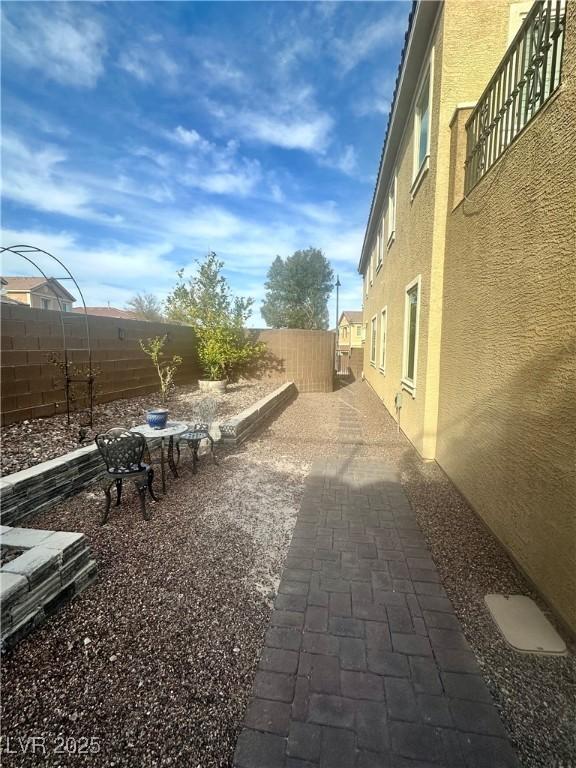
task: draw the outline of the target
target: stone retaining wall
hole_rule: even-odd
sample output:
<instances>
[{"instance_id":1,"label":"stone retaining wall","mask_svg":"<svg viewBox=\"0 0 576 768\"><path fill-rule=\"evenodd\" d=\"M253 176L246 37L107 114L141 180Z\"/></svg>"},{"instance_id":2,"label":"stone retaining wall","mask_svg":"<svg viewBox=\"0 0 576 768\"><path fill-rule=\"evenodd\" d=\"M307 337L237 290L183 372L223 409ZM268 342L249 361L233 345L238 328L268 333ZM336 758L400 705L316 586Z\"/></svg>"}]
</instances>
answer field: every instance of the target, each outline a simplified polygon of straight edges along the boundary
<instances>
[{"instance_id":1,"label":"stone retaining wall","mask_svg":"<svg viewBox=\"0 0 576 768\"><path fill-rule=\"evenodd\" d=\"M268 421L292 399L297 396L298 391L293 381L283 385L270 394L261 399L239 414L220 425L221 440L224 444L233 445L239 445Z\"/></svg>"},{"instance_id":2,"label":"stone retaining wall","mask_svg":"<svg viewBox=\"0 0 576 768\"><path fill-rule=\"evenodd\" d=\"M0 569L1 642L3 651L10 648L42 622L62 604L81 592L95 579L97 567L95 561L91 559L91 551L85 536L81 533L17 528L2 526L0 530L0 546L5 553L16 555Z\"/></svg>"}]
</instances>

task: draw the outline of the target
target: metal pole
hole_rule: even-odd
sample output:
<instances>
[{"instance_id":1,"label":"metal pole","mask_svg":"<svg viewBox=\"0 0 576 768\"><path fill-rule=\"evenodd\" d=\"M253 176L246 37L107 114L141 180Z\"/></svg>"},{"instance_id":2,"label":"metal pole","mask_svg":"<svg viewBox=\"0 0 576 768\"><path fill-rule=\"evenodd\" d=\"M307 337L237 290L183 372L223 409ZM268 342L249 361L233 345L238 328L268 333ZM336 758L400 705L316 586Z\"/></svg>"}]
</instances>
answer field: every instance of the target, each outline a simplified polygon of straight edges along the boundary
<instances>
[{"instance_id":1,"label":"metal pole","mask_svg":"<svg viewBox=\"0 0 576 768\"><path fill-rule=\"evenodd\" d=\"M335 368L338 372L339 368L338 348L339 334L339 288L342 286L339 280L339 276L338 274L335 286L336 288L336 327L335 362Z\"/></svg>"}]
</instances>

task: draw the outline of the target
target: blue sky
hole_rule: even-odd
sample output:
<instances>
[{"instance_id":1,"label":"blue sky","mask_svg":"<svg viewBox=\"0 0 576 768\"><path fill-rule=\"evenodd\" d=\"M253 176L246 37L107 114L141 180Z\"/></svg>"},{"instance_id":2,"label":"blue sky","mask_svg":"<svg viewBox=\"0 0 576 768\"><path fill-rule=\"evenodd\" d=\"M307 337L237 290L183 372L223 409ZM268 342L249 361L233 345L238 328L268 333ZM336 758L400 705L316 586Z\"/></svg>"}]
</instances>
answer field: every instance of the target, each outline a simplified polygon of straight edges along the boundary
<instances>
[{"instance_id":1,"label":"blue sky","mask_svg":"<svg viewBox=\"0 0 576 768\"><path fill-rule=\"evenodd\" d=\"M197 3L116 2L110 3L2 3L2 244L25 243L45 248L64 260L75 274L90 305L122 306L138 290L164 297L175 283L177 269L193 270L195 259L214 249L223 260L234 293L254 296L257 306L251 325L263 325L259 312L267 269L277 253L283 257L309 245L322 248L342 280L341 308L360 308L362 291L356 270L410 4L406 2L283 3L279 2ZM5 273L28 273L18 261L3 264Z\"/></svg>"}]
</instances>

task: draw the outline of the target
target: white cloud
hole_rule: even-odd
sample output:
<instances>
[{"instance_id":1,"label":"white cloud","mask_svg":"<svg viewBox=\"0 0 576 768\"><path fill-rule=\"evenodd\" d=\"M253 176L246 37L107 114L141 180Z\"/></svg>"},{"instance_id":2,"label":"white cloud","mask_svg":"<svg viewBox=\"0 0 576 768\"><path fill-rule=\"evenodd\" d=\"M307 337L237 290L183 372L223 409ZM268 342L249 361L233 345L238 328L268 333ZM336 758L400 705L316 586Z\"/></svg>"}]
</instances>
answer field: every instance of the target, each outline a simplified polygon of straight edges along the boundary
<instances>
[{"instance_id":1,"label":"white cloud","mask_svg":"<svg viewBox=\"0 0 576 768\"><path fill-rule=\"evenodd\" d=\"M160 36L153 35L146 38L145 45L134 45L123 50L118 60L118 66L143 83L157 81L173 83L180 71L180 67L170 55L160 47L162 40Z\"/></svg>"},{"instance_id":2,"label":"white cloud","mask_svg":"<svg viewBox=\"0 0 576 768\"><path fill-rule=\"evenodd\" d=\"M168 132L168 137L178 143L188 147L192 147L196 149L202 149L206 150L210 148L210 142L202 138L198 132L194 129L186 129L179 125L172 131Z\"/></svg>"},{"instance_id":3,"label":"white cloud","mask_svg":"<svg viewBox=\"0 0 576 768\"><path fill-rule=\"evenodd\" d=\"M365 84L364 89L352 102L352 109L357 116L362 117L374 114L383 115L388 115L390 110L392 97L394 90L396 77L395 73L390 72L384 74L380 73Z\"/></svg>"},{"instance_id":4,"label":"white cloud","mask_svg":"<svg viewBox=\"0 0 576 768\"><path fill-rule=\"evenodd\" d=\"M346 74L370 57L377 51L397 42L398 38L404 33L406 25L405 13L403 9L400 14L389 13L383 18L377 21L369 20L364 24L356 27L353 33L343 38L337 38L332 41L331 51L340 65L342 72Z\"/></svg>"},{"instance_id":5,"label":"white cloud","mask_svg":"<svg viewBox=\"0 0 576 768\"><path fill-rule=\"evenodd\" d=\"M321 113L311 113L298 118L284 114L275 115L254 110L236 110L219 105L212 105L213 115L224 121L223 128L240 135L245 141L267 144L286 149L293 149L320 154L324 153L329 143L333 120L329 115Z\"/></svg>"},{"instance_id":6,"label":"white cloud","mask_svg":"<svg viewBox=\"0 0 576 768\"><path fill-rule=\"evenodd\" d=\"M5 5L2 15L4 55L26 69L35 69L61 84L79 87L94 87L104 70L103 59L106 53L105 35L102 26L96 17L90 14L85 5L80 12L72 6L55 3L47 3L30 7L26 4L14 4L8 11Z\"/></svg>"},{"instance_id":7,"label":"white cloud","mask_svg":"<svg viewBox=\"0 0 576 768\"><path fill-rule=\"evenodd\" d=\"M93 218L97 215L90 206L90 194L81 185L59 179L58 174L59 165L66 159L65 153L51 145L46 145L41 149L33 150L16 137L5 133L2 137L2 196L41 211L54 212L84 218Z\"/></svg>"},{"instance_id":8,"label":"white cloud","mask_svg":"<svg viewBox=\"0 0 576 768\"><path fill-rule=\"evenodd\" d=\"M185 128L179 125L173 130L165 133L168 138L185 149L188 153L182 171L180 158L177 159L171 171L182 184L196 188L212 194L246 197L252 193L262 179L261 164L256 160L238 156L238 143L232 139L221 146L202 137L194 128Z\"/></svg>"}]
</instances>

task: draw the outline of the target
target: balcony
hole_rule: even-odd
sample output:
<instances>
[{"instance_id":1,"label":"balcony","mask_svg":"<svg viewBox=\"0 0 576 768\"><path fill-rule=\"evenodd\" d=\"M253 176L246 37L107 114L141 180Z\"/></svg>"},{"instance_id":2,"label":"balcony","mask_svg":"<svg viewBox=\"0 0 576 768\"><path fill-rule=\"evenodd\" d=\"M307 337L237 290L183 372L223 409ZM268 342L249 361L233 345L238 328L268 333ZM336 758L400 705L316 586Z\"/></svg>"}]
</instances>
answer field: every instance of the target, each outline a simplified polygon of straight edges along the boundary
<instances>
[{"instance_id":1,"label":"balcony","mask_svg":"<svg viewBox=\"0 0 576 768\"><path fill-rule=\"evenodd\" d=\"M537 0L528 14L466 124L467 138L467 155L465 165L465 193L469 192L492 166L549 99L560 85L566 9L566 0Z\"/></svg>"}]
</instances>

